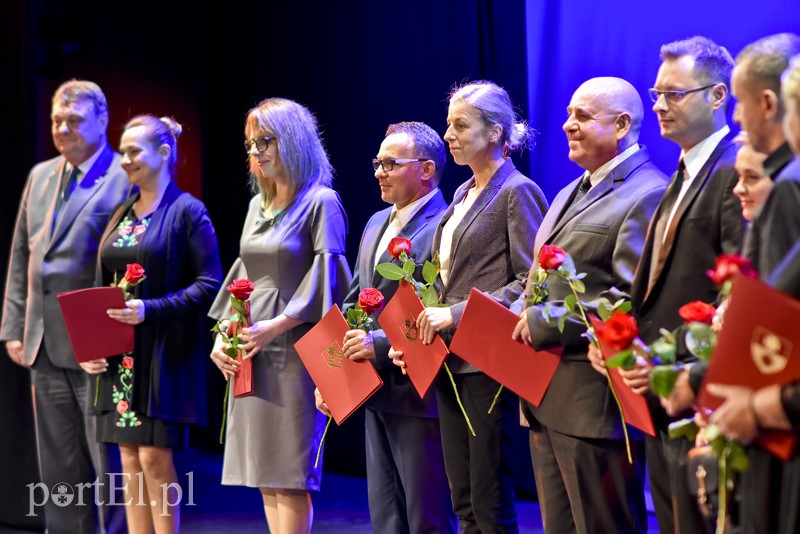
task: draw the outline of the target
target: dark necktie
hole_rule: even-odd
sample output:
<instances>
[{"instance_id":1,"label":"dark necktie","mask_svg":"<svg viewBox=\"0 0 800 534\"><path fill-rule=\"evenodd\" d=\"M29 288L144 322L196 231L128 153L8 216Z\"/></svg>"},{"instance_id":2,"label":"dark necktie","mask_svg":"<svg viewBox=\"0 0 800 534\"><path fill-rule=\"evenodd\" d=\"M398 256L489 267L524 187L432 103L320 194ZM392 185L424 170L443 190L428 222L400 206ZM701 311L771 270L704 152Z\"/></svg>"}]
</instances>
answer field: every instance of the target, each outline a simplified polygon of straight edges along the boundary
<instances>
[{"instance_id":1,"label":"dark necktie","mask_svg":"<svg viewBox=\"0 0 800 534\"><path fill-rule=\"evenodd\" d=\"M683 160L681 157L676 173L675 177L667 189L662 201L654 234L653 251L650 266L650 286L655 282L654 278L656 273L656 268L659 263L659 259L665 235L668 229L667 225L676 202L680 194L686 175L686 168Z\"/></svg>"},{"instance_id":2,"label":"dark necktie","mask_svg":"<svg viewBox=\"0 0 800 534\"><path fill-rule=\"evenodd\" d=\"M66 204L77 185L78 176L80 175L80 171L78 167L73 167L67 181L64 185L60 195L56 202L56 204L52 219L51 232L54 230L59 220L60 215L62 214Z\"/></svg>"},{"instance_id":3,"label":"dark necktie","mask_svg":"<svg viewBox=\"0 0 800 534\"><path fill-rule=\"evenodd\" d=\"M573 200L572 205L576 204L588 193L592 186L591 183L590 178L588 175L584 177L579 185L577 192Z\"/></svg>"}]
</instances>

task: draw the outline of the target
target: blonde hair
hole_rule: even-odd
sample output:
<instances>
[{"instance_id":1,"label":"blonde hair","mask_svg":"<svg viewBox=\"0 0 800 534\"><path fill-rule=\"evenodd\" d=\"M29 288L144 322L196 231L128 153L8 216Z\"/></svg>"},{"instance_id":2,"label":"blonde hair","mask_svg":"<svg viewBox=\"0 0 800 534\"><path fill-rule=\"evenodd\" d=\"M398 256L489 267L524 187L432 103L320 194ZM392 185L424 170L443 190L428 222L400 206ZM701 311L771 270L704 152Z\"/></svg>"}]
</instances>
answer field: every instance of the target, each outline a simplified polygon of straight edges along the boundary
<instances>
[{"instance_id":1,"label":"blonde hair","mask_svg":"<svg viewBox=\"0 0 800 534\"><path fill-rule=\"evenodd\" d=\"M331 186L334 172L322 143L315 117L307 108L289 99L277 98L270 98L262 101L248 112L245 125L245 137L252 138L262 135L274 135L279 160L292 186L293 196L299 195L313 185ZM251 184L254 191L261 194L262 207L266 207L276 194L275 185L260 179L261 174L255 157L248 155Z\"/></svg>"},{"instance_id":2,"label":"blonde hair","mask_svg":"<svg viewBox=\"0 0 800 534\"><path fill-rule=\"evenodd\" d=\"M123 129L126 131L131 128L140 126L144 127L147 141L151 143L156 149L162 145L166 145L170 147L169 172L173 177L177 166L177 140L182 133L182 126L172 118L168 117L164 117L158 118L153 115L146 114L137 116L128 121Z\"/></svg>"},{"instance_id":3,"label":"blonde hair","mask_svg":"<svg viewBox=\"0 0 800 534\"><path fill-rule=\"evenodd\" d=\"M482 121L487 126L499 125L502 131L499 143L503 149L504 155L508 152L525 149L533 146L533 136L535 132L528 127L527 123L519 118L515 112L507 91L493 82L485 80L480 80L460 86L454 87L450 94L449 103L456 101L462 101L472 106L479 114Z\"/></svg>"}]
</instances>

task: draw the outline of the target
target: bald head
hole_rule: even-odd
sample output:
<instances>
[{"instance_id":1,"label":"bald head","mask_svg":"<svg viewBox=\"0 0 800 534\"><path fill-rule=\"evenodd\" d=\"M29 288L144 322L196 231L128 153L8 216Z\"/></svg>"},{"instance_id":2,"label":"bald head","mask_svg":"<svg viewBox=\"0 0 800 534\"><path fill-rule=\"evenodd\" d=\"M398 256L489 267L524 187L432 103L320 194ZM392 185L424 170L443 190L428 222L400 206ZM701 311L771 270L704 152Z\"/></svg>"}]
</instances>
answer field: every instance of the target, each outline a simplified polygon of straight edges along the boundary
<instances>
[{"instance_id":1,"label":"bald head","mask_svg":"<svg viewBox=\"0 0 800 534\"><path fill-rule=\"evenodd\" d=\"M643 106L641 98L633 86L623 79L612 77L597 77L584 82L574 93L567 111L569 116L563 127L567 135L570 149L569 158L585 169L591 172L637 142L643 116Z\"/></svg>"}]
</instances>

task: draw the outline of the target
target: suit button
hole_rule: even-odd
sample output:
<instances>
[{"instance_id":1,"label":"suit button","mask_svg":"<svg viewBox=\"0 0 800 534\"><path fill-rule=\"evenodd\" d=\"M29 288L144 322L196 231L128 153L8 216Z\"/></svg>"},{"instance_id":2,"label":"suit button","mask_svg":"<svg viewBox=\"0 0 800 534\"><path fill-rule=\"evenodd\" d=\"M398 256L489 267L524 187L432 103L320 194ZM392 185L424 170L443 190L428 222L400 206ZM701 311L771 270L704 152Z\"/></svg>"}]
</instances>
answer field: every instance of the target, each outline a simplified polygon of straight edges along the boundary
<instances>
[{"instance_id":1,"label":"suit button","mask_svg":"<svg viewBox=\"0 0 800 534\"><path fill-rule=\"evenodd\" d=\"M48 289L44 289L43 293L46 295L48 295L52 292Z\"/></svg>"}]
</instances>

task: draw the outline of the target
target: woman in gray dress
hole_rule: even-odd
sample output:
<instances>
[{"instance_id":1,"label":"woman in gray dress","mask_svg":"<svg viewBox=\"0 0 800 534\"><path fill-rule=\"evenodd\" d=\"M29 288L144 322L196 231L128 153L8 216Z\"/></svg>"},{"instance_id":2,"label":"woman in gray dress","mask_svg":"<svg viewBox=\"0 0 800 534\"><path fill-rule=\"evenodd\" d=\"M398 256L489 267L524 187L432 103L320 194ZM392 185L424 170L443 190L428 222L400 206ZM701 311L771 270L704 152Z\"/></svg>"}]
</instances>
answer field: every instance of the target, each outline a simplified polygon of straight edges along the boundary
<instances>
[{"instance_id":1,"label":"woman in gray dress","mask_svg":"<svg viewBox=\"0 0 800 534\"><path fill-rule=\"evenodd\" d=\"M229 272L223 289L234 279L249 278L256 287L250 298L252 326L241 331L247 358L253 358L254 395L229 399L222 484L258 487L262 494L268 525L272 533L309 533L314 513L309 492L319 490L322 466L314 467L315 457L326 419L315 409L314 386L293 346L334 304L341 304L352 278L344 255L347 218L336 193L330 187L333 172L319 135L315 118L306 108L290 100L273 98L265 100L247 114L245 133L252 185L258 194L251 200L241 239L240 255ZM210 357L228 380L241 365L222 351L227 347L218 339ZM230 316L230 294L222 289L208 315L220 321Z\"/></svg>"}]
</instances>

